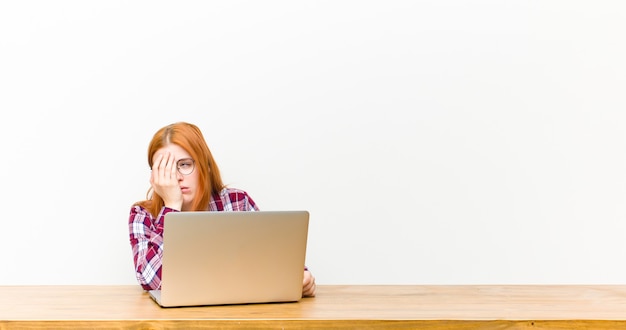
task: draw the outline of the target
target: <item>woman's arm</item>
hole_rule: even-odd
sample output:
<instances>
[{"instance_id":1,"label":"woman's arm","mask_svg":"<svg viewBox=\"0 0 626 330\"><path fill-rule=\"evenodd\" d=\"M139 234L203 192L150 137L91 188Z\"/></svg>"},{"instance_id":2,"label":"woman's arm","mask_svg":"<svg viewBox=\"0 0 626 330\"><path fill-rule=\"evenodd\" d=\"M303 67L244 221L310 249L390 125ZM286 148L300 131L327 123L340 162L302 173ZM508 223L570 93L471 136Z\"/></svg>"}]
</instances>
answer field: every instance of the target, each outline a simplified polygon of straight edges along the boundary
<instances>
[{"instance_id":1,"label":"woman's arm","mask_svg":"<svg viewBox=\"0 0 626 330\"><path fill-rule=\"evenodd\" d=\"M143 289L148 290L160 289L161 281L161 264L163 244L163 233L164 215L174 210L164 207L155 221L148 211L139 206L133 206L130 211L129 222L130 244L131 244L136 277Z\"/></svg>"}]
</instances>

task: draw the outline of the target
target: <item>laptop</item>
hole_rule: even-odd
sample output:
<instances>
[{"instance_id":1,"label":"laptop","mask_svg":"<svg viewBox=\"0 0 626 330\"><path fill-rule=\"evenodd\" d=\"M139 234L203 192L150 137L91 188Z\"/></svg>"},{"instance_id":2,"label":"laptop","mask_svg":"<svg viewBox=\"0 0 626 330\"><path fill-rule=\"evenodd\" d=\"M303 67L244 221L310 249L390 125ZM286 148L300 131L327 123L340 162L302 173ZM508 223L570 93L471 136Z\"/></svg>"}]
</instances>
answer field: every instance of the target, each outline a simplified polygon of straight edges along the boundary
<instances>
[{"instance_id":1,"label":"laptop","mask_svg":"<svg viewBox=\"0 0 626 330\"><path fill-rule=\"evenodd\" d=\"M171 212L166 214L164 224L161 290L148 291L152 299L162 307L173 307L263 303L294 302L301 300L308 231L309 217L308 211L236 211L214 212Z\"/></svg>"}]
</instances>

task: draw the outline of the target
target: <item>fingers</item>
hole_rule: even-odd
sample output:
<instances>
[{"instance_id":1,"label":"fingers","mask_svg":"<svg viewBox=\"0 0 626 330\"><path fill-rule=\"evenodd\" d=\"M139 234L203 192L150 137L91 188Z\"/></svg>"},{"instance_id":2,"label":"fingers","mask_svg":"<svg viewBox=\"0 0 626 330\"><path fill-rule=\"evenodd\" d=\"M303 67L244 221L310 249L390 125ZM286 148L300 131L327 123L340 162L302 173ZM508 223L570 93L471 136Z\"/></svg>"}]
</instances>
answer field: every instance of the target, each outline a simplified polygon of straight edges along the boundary
<instances>
[{"instance_id":1,"label":"fingers","mask_svg":"<svg viewBox=\"0 0 626 330\"><path fill-rule=\"evenodd\" d=\"M167 184L171 180L176 180L177 176L176 174L177 168L176 161L174 157L171 153L167 152L162 154L158 154L153 162L151 178L152 182L158 184Z\"/></svg>"},{"instance_id":2,"label":"fingers","mask_svg":"<svg viewBox=\"0 0 626 330\"><path fill-rule=\"evenodd\" d=\"M308 271L304 271L303 286L303 296L306 297L311 297L315 296L316 292L316 288L315 279L312 274Z\"/></svg>"},{"instance_id":3,"label":"fingers","mask_svg":"<svg viewBox=\"0 0 626 330\"><path fill-rule=\"evenodd\" d=\"M176 160L174 156L168 152L155 155L155 158L153 162L152 171L150 178L150 182L155 193L162 198L165 205L173 209L182 210L183 197L180 188L179 176L178 176Z\"/></svg>"},{"instance_id":4,"label":"fingers","mask_svg":"<svg viewBox=\"0 0 626 330\"><path fill-rule=\"evenodd\" d=\"M163 158L163 154L158 154L154 160L151 169L151 174L150 179L152 184L156 183L160 177L159 174L159 167L161 163Z\"/></svg>"},{"instance_id":5,"label":"fingers","mask_svg":"<svg viewBox=\"0 0 626 330\"><path fill-rule=\"evenodd\" d=\"M314 297L315 295L316 287L314 283L310 283L309 285L303 288L303 297Z\"/></svg>"}]
</instances>

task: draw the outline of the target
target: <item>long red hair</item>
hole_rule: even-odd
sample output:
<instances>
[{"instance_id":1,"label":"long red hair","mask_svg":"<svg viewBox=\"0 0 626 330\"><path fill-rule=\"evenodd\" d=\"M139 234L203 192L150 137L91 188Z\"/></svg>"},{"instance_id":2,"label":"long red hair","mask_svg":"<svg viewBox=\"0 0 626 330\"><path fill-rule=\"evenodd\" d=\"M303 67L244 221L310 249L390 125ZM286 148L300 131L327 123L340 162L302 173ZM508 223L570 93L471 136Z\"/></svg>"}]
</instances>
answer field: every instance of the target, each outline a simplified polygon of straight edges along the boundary
<instances>
[{"instance_id":1,"label":"long red hair","mask_svg":"<svg viewBox=\"0 0 626 330\"><path fill-rule=\"evenodd\" d=\"M211 153L200 129L195 125L184 122L178 122L166 126L158 130L154 135L148 147L148 164L152 169L153 159L156 152L160 149L169 144L175 144L183 148L195 161L195 170L198 171L198 183L197 192L192 203L192 211L199 211L207 210L212 194L216 194L224 188L219 169ZM151 213L153 217L157 217L159 212L164 205L163 199L150 188L147 193L146 200L135 203L141 206Z\"/></svg>"}]
</instances>

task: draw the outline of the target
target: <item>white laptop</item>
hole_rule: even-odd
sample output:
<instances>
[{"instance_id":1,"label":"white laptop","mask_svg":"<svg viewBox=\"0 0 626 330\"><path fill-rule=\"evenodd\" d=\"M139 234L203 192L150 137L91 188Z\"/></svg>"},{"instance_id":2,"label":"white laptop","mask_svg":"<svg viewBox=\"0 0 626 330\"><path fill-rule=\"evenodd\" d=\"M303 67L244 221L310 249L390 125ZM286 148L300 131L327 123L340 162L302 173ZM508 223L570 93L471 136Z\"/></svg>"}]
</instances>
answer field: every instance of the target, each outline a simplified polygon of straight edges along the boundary
<instances>
[{"instance_id":1,"label":"white laptop","mask_svg":"<svg viewBox=\"0 0 626 330\"><path fill-rule=\"evenodd\" d=\"M151 297L162 307L171 307L283 302L298 302L302 296L302 285L305 262L309 217L308 211L234 211L230 212L171 212L166 214L164 222L161 290L149 291Z\"/></svg>"}]
</instances>

